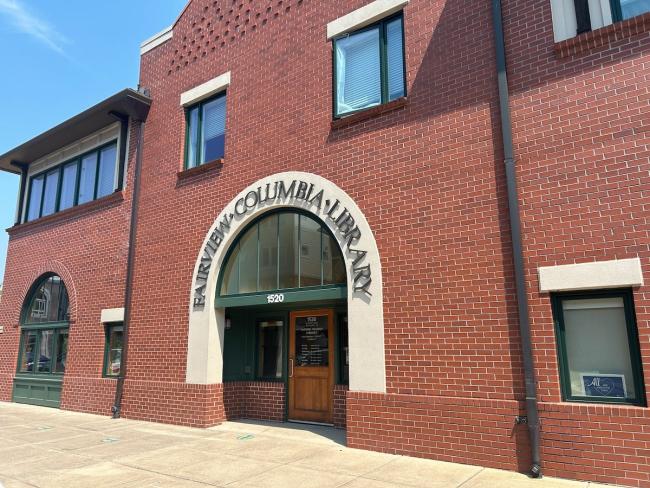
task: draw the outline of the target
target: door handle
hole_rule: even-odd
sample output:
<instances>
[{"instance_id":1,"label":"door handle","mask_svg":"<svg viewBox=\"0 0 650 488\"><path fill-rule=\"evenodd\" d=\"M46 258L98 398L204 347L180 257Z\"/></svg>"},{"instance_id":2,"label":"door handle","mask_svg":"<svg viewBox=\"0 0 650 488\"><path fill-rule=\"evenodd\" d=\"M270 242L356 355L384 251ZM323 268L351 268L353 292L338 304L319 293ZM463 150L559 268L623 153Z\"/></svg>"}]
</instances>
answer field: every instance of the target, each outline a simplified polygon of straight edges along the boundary
<instances>
[{"instance_id":1,"label":"door handle","mask_svg":"<svg viewBox=\"0 0 650 488\"><path fill-rule=\"evenodd\" d=\"M292 378L294 373L294 360L293 358L289 358L289 362L290 368L289 378Z\"/></svg>"}]
</instances>

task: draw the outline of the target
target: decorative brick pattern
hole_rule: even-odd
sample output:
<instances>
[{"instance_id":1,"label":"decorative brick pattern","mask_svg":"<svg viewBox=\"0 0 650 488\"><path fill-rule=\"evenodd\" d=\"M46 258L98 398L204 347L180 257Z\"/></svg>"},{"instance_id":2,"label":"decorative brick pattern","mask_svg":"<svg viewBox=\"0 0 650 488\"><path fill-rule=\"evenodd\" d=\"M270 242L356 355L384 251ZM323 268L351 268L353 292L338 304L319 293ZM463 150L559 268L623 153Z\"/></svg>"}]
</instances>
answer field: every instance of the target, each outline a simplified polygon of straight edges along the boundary
<instances>
[{"instance_id":1,"label":"decorative brick pattern","mask_svg":"<svg viewBox=\"0 0 650 488\"><path fill-rule=\"evenodd\" d=\"M284 383L272 382L243 382L226 382L223 386L223 400L226 419L232 420L241 418L276 421L282 421L286 420L285 407L286 400Z\"/></svg>"}]
</instances>

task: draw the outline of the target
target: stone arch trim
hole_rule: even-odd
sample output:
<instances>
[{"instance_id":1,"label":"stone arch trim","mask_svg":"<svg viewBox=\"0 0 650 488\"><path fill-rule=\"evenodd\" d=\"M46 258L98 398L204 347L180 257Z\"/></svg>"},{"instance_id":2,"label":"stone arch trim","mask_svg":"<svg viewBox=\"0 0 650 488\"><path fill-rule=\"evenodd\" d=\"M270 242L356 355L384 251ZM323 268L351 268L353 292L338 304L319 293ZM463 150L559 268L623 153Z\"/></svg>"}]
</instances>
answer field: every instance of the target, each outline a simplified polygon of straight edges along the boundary
<instances>
[{"instance_id":1,"label":"stone arch trim","mask_svg":"<svg viewBox=\"0 0 650 488\"><path fill-rule=\"evenodd\" d=\"M20 296L20 307L18 313L18 321L19 323L23 308L30 292L36 281L46 274L56 274L63 280L68 296L70 311L70 318L69 322L71 326L76 321L77 313L77 301L75 284L71 274L65 265L58 261L53 260L45 263L30 272L28 280L23 286Z\"/></svg>"},{"instance_id":2,"label":"stone arch trim","mask_svg":"<svg viewBox=\"0 0 650 488\"><path fill-rule=\"evenodd\" d=\"M223 368L223 341L225 325L225 310L215 308L216 287L228 249L248 224L269 210L281 208L297 208L316 216L327 225L337 239L347 265L349 359L350 363L350 390L385 393L386 386L382 272L379 253L375 238L365 217L353 199L335 184L315 174L298 172L285 172L266 177L245 188L221 211L207 233L195 263L189 305L189 318L186 384L213 384L222 382Z\"/></svg>"}]
</instances>

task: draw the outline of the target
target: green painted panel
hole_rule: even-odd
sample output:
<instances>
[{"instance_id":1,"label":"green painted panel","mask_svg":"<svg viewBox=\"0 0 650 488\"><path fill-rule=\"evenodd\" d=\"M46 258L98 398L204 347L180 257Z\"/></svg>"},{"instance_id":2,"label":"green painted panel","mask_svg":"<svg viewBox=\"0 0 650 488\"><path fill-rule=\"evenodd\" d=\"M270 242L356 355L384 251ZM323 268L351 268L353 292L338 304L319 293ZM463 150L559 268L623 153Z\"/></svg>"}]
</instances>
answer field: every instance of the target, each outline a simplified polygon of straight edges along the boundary
<instances>
[{"instance_id":1,"label":"green painted panel","mask_svg":"<svg viewBox=\"0 0 650 488\"><path fill-rule=\"evenodd\" d=\"M320 301L342 299L347 297L347 289L344 285L327 288L306 289L283 291L268 293L245 295L241 295L229 297L217 297L215 304L217 308L226 307L234 307L264 305L271 303L278 305L292 303L297 303L311 301Z\"/></svg>"},{"instance_id":2,"label":"green painted panel","mask_svg":"<svg viewBox=\"0 0 650 488\"><path fill-rule=\"evenodd\" d=\"M17 378L14 379L13 401L17 403L22 403L59 408L60 404L60 400L62 387L62 379Z\"/></svg>"}]
</instances>

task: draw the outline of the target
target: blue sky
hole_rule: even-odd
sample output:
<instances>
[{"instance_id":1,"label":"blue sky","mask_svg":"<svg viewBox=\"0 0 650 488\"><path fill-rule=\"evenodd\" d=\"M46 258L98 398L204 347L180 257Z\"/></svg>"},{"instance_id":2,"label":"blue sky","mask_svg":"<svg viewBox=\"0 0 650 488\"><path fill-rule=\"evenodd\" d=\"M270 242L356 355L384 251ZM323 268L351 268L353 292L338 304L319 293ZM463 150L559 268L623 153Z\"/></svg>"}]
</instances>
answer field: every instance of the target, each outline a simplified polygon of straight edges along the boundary
<instances>
[{"instance_id":1,"label":"blue sky","mask_svg":"<svg viewBox=\"0 0 650 488\"><path fill-rule=\"evenodd\" d=\"M2 75L0 81L0 155L18 145L126 87L137 87L139 66L139 46L142 41L171 24L181 11L187 0L112 0L108 1L84 0L0 0L0 53L2 57ZM3 280L8 236L4 230L12 225L14 220L19 177L0 171L0 284Z\"/></svg>"}]
</instances>

